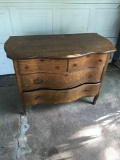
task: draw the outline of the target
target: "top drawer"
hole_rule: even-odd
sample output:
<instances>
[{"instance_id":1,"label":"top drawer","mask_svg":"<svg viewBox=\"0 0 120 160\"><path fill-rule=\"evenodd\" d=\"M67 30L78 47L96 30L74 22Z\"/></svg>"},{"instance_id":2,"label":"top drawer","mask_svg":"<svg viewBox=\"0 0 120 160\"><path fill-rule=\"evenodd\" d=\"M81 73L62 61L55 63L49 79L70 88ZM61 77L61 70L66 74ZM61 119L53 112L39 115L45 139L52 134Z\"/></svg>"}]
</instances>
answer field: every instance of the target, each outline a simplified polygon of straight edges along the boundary
<instances>
[{"instance_id":1,"label":"top drawer","mask_svg":"<svg viewBox=\"0 0 120 160\"><path fill-rule=\"evenodd\" d=\"M40 72L55 73L66 72L67 66L67 60L60 60L46 59L38 58L40 59L36 59L22 60L18 60L18 63L20 74L28 74Z\"/></svg>"},{"instance_id":2,"label":"top drawer","mask_svg":"<svg viewBox=\"0 0 120 160\"><path fill-rule=\"evenodd\" d=\"M85 56L79 58L71 59L69 61L68 71L70 72L79 70L84 68L95 67L104 67L106 60L108 54L94 54Z\"/></svg>"}]
</instances>

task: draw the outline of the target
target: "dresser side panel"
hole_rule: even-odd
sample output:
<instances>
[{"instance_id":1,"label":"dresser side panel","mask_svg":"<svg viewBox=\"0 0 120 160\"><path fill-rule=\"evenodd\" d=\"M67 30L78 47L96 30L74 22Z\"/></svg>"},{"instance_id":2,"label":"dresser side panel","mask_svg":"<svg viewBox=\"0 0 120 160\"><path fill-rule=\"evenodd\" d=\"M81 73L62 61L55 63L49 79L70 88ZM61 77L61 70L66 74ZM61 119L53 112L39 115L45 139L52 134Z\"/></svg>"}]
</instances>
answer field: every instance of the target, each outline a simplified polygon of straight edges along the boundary
<instances>
[{"instance_id":1,"label":"dresser side panel","mask_svg":"<svg viewBox=\"0 0 120 160\"><path fill-rule=\"evenodd\" d=\"M13 61L15 71L16 79L19 93L22 107L24 113L26 113L26 110L23 96L23 91L20 77L19 69L18 65L18 61L16 60Z\"/></svg>"}]
</instances>

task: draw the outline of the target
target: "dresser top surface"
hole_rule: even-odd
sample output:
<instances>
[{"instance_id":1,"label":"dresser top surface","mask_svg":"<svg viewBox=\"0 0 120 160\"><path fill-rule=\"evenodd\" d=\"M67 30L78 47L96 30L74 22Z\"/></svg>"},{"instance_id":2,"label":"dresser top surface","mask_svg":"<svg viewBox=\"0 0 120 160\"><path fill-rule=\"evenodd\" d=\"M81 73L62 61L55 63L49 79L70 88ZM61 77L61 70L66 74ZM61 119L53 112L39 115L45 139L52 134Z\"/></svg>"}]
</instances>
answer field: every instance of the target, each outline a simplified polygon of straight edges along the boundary
<instances>
[{"instance_id":1,"label":"dresser top surface","mask_svg":"<svg viewBox=\"0 0 120 160\"><path fill-rule=\"evenodd\" d=\"M83 34L76 34L56 35L43 35L23 36L11 36L6 42L4 47L8 57L12 59L22 59L41 58L55 58L59 59L66 58L73 58L82 56L90 54L99 53L110 53L115 51L116 50L115 48L110 41L103 37L95 33L87 33Z\"/></svg>"}]
</instances>

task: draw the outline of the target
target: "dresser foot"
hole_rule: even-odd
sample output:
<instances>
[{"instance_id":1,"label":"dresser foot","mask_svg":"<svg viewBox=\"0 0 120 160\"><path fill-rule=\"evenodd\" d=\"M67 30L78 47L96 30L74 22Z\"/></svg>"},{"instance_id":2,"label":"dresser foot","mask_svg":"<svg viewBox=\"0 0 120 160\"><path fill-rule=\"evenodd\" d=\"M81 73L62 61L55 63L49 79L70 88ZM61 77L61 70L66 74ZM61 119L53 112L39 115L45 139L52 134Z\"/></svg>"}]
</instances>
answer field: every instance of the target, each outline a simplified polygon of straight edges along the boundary
<instances>
[{"instance_id":1,"label":"dresser foot","mask_svg":"<svg viewBox=\"0 0 120 160\"><path fill-rule=\"evenodd\" d=\"M97 100L99 96L99 94L98 94L94 97L93 102L92 104L95 105Z\"/></svg>"},{"instance_id":2,"label":"dresser foot","mask_svg":"<svg viewBox=\"0 0 120 160\"><path fill-rule=\"evenodd\" d=\"M22 106L22 114L25 115L26 115L26 107L24 106Z\"/></svg>"}]
</instances>

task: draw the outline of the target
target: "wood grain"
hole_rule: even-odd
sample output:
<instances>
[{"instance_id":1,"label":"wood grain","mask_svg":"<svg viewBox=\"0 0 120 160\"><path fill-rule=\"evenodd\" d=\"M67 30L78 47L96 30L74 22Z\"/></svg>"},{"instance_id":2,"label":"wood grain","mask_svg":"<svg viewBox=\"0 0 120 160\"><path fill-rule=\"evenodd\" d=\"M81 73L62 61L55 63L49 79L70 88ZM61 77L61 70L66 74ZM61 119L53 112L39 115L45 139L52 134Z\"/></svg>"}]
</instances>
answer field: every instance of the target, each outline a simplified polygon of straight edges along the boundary
<instances>
[{"instance_id":1,"label":"wood grain","mask_svg":"<svg viewBox=\"0 0 120 160\"><path fill-rule=\"evenodd\" d=\"M71 72L80 70L84 68L93 67L104 67L106 60L108 54L92 54L94 55L90 55L78 58L70 59L69 60L68 72Z\"/></svg>"},{"instance_id":2,"label":"wood grain","mask_svg":"<svg viewBox=\"0 0 120 160\"><path fill-rule=\"evenodd\" d=\"M21 79L23 90L29 91L27 90L32 90L40 88L57 89L61 89L70 88L74 86L76 86L80 84L87 83L96 83L100 81L101 76L103 69L104 68L87 68L87 69L76 72L63 74L55 74L41 73L25 75L21 75Z\"/></svg>"},{"instance_id":3,"label":"wood grain","mask_svg":"<svg viewBox=\"0 0 120 160\"><path fill-rule=\"evenodd\" d=\"M42 89L37 91L29 92L27 92L23 93L24 101L25 101L25 105L28 106L34 105L42 103L55 103L53 104L65 103L69 102L74 101L82 97L92 97L96 95L99 91L100 83L96 84L88 84L77 87L72 89L64 90L42 90Z\"/></svg>"},{"instance_id":4,"label":"wood grain","mask_svg":"<svg viewBox=\"0 0 120 160\"><path fill-rule=\"evenodd\" d=\"M15 71L16 79L19 93L22 107L24 114L26 114L26 109L23 97L23 91L20 77L19 71L18 64L17 60L14 60L13 62Z\"/></svg>"},{"instance_id":5,"label":"wood grain","mask_svg":"<svg viewBox=\"0 0 120 160\"><path fill-rule=\"evenodd\" d=\"M100 89L102 84L102 83L105 73L107 69L108 63L110 58L110 54L108 54L106 60L105 65L103 69L103 73L102 71L100 82L101 82L100 85ZM95 105L97 100L98 99L100 90L99 90L98 94L94 97L93 101L93 105Z\"/></svg>"},{"instance_id":6,"label":"wood grain","mask_svg":"<svg viewBox=\"0 0 120 160\"><path fill-rule=\"evenodd\" d=\"M66 72L67 66L67 60L60 60L48 59L38 58L38 59L22 60L18 60L19 70L20 70L20 74L28 74L40 72L55 73Z\"/></svg>"},{"instance_id":7,"label":"wood grain","mask_svg":"<svg viewBox=\"0 0 120 160\"><path fill-rule=\"evenodd\" d=\"M11 58L12 59L24 59L37 58L42 57L42 58L46 57L53 58L70 58L84 56L89 54L100 53L111 53L115 51L116 50L115 48L110 41L103 37L95 33L86 33L84 34L78 34L54 35L43 35L23 36L11 36L5 44L5 50L7 53L7 57Z\"/></svg>"},{"instance_id":8,"label":"wood grain","mask_svg":"<svg viewBox=\"0 0 120 160\"><path fill-rule=\"evenodd\" d=\"M116 50L110 41L103 37L95 33L89 33L85 34L60 35L26 36L11 36L5 44L5 49L8 57L14 60L14 64L17 81L19 91L23 110L26 114L26 106L38 104L43 103L54 103L54 104L70 102L82 97L94 97L93 103L95 104L98 97L102 81L107 67L108 61L110 54Z\"/></svg>"}]
</instances>

